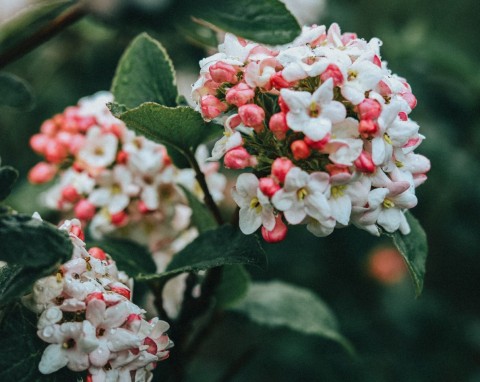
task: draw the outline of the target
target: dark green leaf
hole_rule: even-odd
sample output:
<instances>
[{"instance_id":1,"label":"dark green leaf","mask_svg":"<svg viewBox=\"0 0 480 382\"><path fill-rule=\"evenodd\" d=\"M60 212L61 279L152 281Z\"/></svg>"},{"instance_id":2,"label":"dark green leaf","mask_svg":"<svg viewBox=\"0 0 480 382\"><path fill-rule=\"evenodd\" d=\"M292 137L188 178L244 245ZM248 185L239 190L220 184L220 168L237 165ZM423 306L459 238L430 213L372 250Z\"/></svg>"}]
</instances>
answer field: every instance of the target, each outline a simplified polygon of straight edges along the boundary
<instances>
[{"instance_id":1,"label":"dark green leaf","mask_svg":"<svg viewBox=\"0 0 480 382\"><path fill-rule=\"evenodd\" d=\"M39 268L28 267L17 264L8 264L0 269L0 305L4 305L28 293L33 285L38 279L54 274L61 264L60 260L59 262Z\"/></svg>"},{"instance_id":2,"label":"dark green leaf","mask_svg":"<svg viewBox=\"0 0 480 382\"><path fill-rule=\"evenodd\" d=\"M190 159L195 150L201 143L220 135L223 132L215 125L204 121L199 113L195 111L190 107L182 106L172 108L155 103L147 102L136 108L123 112L117 113L118 108L114 104L109 106L115 116L124 121L129 128L155 142L171 146Z\"/></svg>"},{"instance_id":3,"label":"dark green leaf","mask_svg":"<svg viewBox=\"0 0 480 382\"><path fill-rule=\"evenodd\" d=\"M425 268L428 251L428 245L425 232L417 219L415 219L411 213L407 212L406 217L412 231L408 235L404 235L397 231L394 234L384 233L393 238L393 242L403 257L409 270L414 283L417 297L421 294L423 287L425 273L426 269Z\"/></svg>"},{"instance_id":4,"label":"dark green leaf","mask_svg":"<svg viewBox=\"0 0 480 382\"><path fill-rule=\"evenodd\" d=\"M201 20L223 30L244 38L263 43L273 45L289 43L300 34L300 28L296 20L281 1L277 0L245 0L241 1L235 0L224 0L216 2L205 0L197 0L187 2L188 9L184 10L189 13L195 18Z\"/></svg>"},{"instance_id":5,"label":"dark green leaf","mask_svg":"<svg viewBox=\"0 0 480 382\"><path fill-rule=\"evenodd\" d=\"M337 321L333 314L324 302L309 290L277 281L252 283L246 297L239 304L235 305L232 309L247 316L254 322L274 328L279 327L285 327L304 334L320 336L338 342L353 354L353 349L350 343L339 333Z\"/></svg>"},{"instance_id":6,"label":"dark green leaf","mask_svg":"<svg viewBox=\"0 0 480 382\"><path fill-rule=\"evenodd\" d=\"M58 15L72 4L72 1L64 0L51 0L47 1L40 1L25 7L13 17L1 25L0 32L0 54L15 46L18 42L27 38L32 34Z\"/></svg>"},{"instance_id":7,"label":"dark green leaf","mask_svg":"<svg viewBox=\"0 0 480 382\"><path fill-rule=\"evenodd\" d=\"M6 261L7 263L24 265L30 267L40 267L50 265L59 261L63 262L72 256L73 248L72 244L67 233L59 230L54 226L46 222L38 220L26 215L19 214L17 215L4 215L0 216L0 260Z\"/></svg>"},{"instance_id":8,"label":"dark green leaf","mask_svg":"<svg viewBox=\"0 0 480 382\"><path fill-rule=\"evenodd\" d=\"M197 45L201 47L205 47L216 48L218 44L216 33L212 29L193 21L190 17L185 17L180 19L176 22L175 26L179 33L185 36L185 38L193 44Z\"/></svg>"},{"instance_id":9,"label":"dark green leaf","mask_svg":"<svg viewBox=\"0 0 480 382\"><path fill-rule=\"evenodd\" d=\"M26 309L19 304L15 304L5 310L5 316L0 327L0 380L5 382L9 381L22 382L53 382L76 381L81 374L72 372L68 369L64 368L57 372L49 375L43 375L38 371L38 366L44 350L48 345L38 338L36 324L37 320L36 315Z\"/></svg>"},{"instance_id":10,"label":"dark green leaf","mask_svg":"<svg viewBox=\"0 0 480 382\"><path fill-rule=\"evenodd\" d=\"M110 238L99 241L89 242L88 247L96 246L102 249L111 256L116 261L118 269L126 272L130 276L135 278L138 274L153 273L156 271L156 266L151 254L147 248L130 240L124 239Z\"/></svg>"},{"instance_id":11,"label":"dark green leaf","mask_svg":"<svg viewBox=\"0 0 480 382\"><path fill-rule=\"evenodd\" d=\"M13 168L9 166L0 167L0 201L4 200L9 195L14 184L18 177L18 172Z\"/></svg>"},{"instance_id":12,"label":"dark green leaf","mask_svg":"<svg viewBox=\"0 0 480 382\"><path fill-rule=\"evenodd\" d=\"M190 191L184 187L180 186L185 194L187 198L189 205L192 210L192 216L191 220L200 233L216 228L217 224L214 218L206 206L194 195Z\"/></svg>"},{"instance_id":13,"label":"dark green leaf","mask_svg":"<svg viewBox=\"0 0 480 382\"><path fill-rule=\"evenodd\" d=\"M155 102L167 106L176 106L176 100L178 95L173 65L167 53L161 44L146 33L143 33L134 39L121 58L114 77L111 90L115 97L115 101L130 108L134 108L146 102Z\"/></svg>"},{"instance_id":14,"label":"dark green leaf","mask_svg":"<svg viewBox=\"0 0 480 382\"><path fill-rule=\"evenodd\" d=\"M221 281L215 292L215 297L217 302L217 306L221 308L227 308L235 303L247 294L250 282L250 277L243 265L230 265L224 267Z\"/></svg>"},{"instance_id":15,"label":"dark green leaf","mask_svg":"<svg viewBox=\"0 0 480 382\"><path fill-rule=\"evenodd\" d=\"M265 254L256 236L254 235L245 235L231 226L226 225L216 229L205 232L198 237L191 243L181 251L175 255L165 271L161 274L145 275L139 277L140 280L145 280L162 279L166 280L178 274L185 272L194 272L224 265L243 264L257 265L263 267L267 264Z\"/></svg>"},{"instance_id":16,"label":"dark green leaf","mask_svg":"<svg viewBox=\"0 0 480 382\"><path fill-rule=\"evenodd\" d=\"M18 77L9 73L0 73L0 106L6 106L28 110L32 108L34 104L34 99L31 88L25 81Z\"/></svg>"}]
</instances>

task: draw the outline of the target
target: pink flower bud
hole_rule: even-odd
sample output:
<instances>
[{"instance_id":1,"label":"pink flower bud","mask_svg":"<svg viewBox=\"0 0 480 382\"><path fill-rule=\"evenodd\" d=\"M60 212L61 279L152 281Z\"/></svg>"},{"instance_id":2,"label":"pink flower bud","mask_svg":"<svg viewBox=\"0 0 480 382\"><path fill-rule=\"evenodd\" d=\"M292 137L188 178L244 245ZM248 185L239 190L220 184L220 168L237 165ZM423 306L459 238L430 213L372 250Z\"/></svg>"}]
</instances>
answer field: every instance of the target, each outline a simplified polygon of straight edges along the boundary
<instances>
[{"instance_id":1,"label":"pink flower bud","mask_svg":"<svg viewBox=\"0 0 480 382\"><path fill-rule=\"evenodd\" d=\"M359 157L355 160L354 164L358 170L362 172L371 173L375 172L376 167L374 163L373 162L371 154L363 150Z\"/></svg>"},{"instance_id":2,"label":"pink flower bud","mask_svg":"<svg viewBox=\"0 0 480 382\"><path fill-rule=\"evenodd\" d=\"M40 132L50 137L52 137L56 134L58 130L57 125L52 119L50 119L43 122L40 128Z\"/></svg>"},{"instance_id":3,"label":"pink flower bud","mask_svg":"<svg viewBox=\"0 0 480 382\"><path fill-rule=\"evenodd\" d=\"M40 184L45 183L53 179L57 171L56 166L45 162L40 162L31 169L28 174L28 179L31 183L36 184Z\"/></svg>"},{"instance_id":4,"label":"pink flower bud","mask_svg":"<svg viewBox=\"0 0 480 382\"><path fill-rule=\"evenodd\" d=\"M281 157L276 159L275 159L272 165L272 171L271 169L272 174L280 183L284 183L286 175L290 170L294 166L291 160L285 157Z\"/></svg>"},{"instance_id":5,"label":"pink flower bud","mask_svg":"<svg viewBox=\"0 0 480 382\"><path fill-rule=\"evenodd\" d=\"M230 150L225 154L224 159L224 163L225 167L233 169L242 169L247 167L252 164L252 157L247 151L244 147L237 147Z\"/></svg>"},{"instance_id":6,"label":"pink flower bud","mask_svg":"<svg viewBox=\"0 0 480 382\"><path fill-rule=\"evenodd\" d=\"M205 118L210 119L216 118L218 116L228 108L228 106L220 101L218 98L212 95L206 95L201 98L200 105L202 114Z\"/></svg>"},{"instance_id":7,"label":"pink flower bud","mask_svg":"<svg viewBox=\"0 0 480 382\"><path fill-rule=\"evenodd\" d=\"M110 290L110 291L118 294L130 300L131 296L131 292L129 288L128 288L123 284L119 282L114 282L110 284L109 283L108 287Z\"/></svg>"},{"instance_id":8,"label":"pink flower bud","mask_svg":"<svg viewBox=\"0 0 480 382\"><path fill-rule=\"evenodd\" d=\"M350 175L350 173L348 169L348 167L334 164L327 164L325 167L328 172L330 175L332 177L339 174L345 174Z\"/></svg>"},{"instance_id":9,"label":"pink flower bud","mask_svg":"<svg viewBox=\"0 0 480 382\"><path fill-rule=\"evenodd\" d=\"M271 243L276 243L281 241L285 239L288 230L285 224L282 219L282 215L278 214L275 219L275 225L273 229L269 232L263 225L261 230L263 238L266 242Z\"/></svg>"},{"instance_id":10,"label":"pink flower bud","mask_svg":"<svg viewBox=\"0 0 480 382\"><path fill-rule=\"evenodd\" d=\"M103 293L101 292L93 292L89 294L88 294L85 300L85 301L88 306L88 303L94 300L99 300L104 301Z\"/></svg>"},{"instance_id":11,"label":"pink flower bud","mask_svg":"<svg viewBox=\"0 0 480 382\"><path fill-rule=\"evenodd\" d=\"M342 73L338 66L334 64L330 64L321 75L320 78L322 82L326 81L330 78L332 78L334 85L335 86L339 86L344 82L344 78Z\"/></svg>"},{"instance_id":12,"label":"pink flower bud","mask_svg":"<svg viewBox=\"0 0 480 382\"><path fill-rule=\"evenodd\" d=\"M318 141L315 141L307 137L304 137L304 142L311 148L317 150L323 150L326 145L329 141L331 136L329 135L331 134L327 134L324 138Z\"/></svg>"},{"instance_id":13,"label":"pink flower bud","mask_svg":"<svg viewBox=\"0 0 480 382\"><path fill-rule=\"evenodd\" d=\"M416 107L417 103L416 97L410 92L404 92L406 93L401 93L401 97L407 102L409 106L412 110Z\"/></svg>"},{"instance_id":14,"label":"pink flower bud","mask_svg":"<svg viewBox=\"0 0 480 382\"><path fill-rule=\"evenodd\" d=\"M148 347L146 350L147 352L151 354L156 355L157 351L158 351L158 347L154 340L149 337L146 337L143 342L143 345L147 345Z\"/></svg>"},{"instance_id":15,"label":"pink flower bud","mask_svg":"<svg viewBox=\"0 0 480 382\"><path fill-rule=\"evenodd\" d=\"M76 119L70 118L66 118L64 122L61 126L61 130L64 132L71 134L74 134L79 132L78 124Z\"/></svg>"},{"instance_id":16,"label":"pink flower bud","mask_svg":"<svg viewBox=\"0 0 480 382\"><path fill-rule=\"evenodd\" d=\"M73 225L75 226L71 226L70 231L70 233L74 235L80 239L80 240L84 241L85 237L84 233L80 226L79 226Z\"/></svg>"},{"instance_id":17,"label":"pink flower bud","mask_svg":"<svg viewBox=\"0 0 480 382\"><path fill-rule=\"evenodd\" d=\"M242 82L231 88L227 91L226 96L226 101L230 104L232 104L238 107L245 105L253 99L255 94L254 90L246 84Z\"/></svg>"},{"instance_id":18,"label":"pink flower bud","mask_svg":"<svg viewBox=\"0 0 480 382\"><path fill-rule=\"evenodd\" d=\"M379 128L378 129L378 124L374 121L369 119L365 119L360 121L358 128L359 133L365 138L369 138L368 137L377 133Z\"/></svg>"},{"instance_id":19,"label":"pink flower bud","mask_svg":"<svg viewBox=\"0 0 480 382\"><path fill-rule=\"evenodd\" d=\"M359 116L361 120L365 119L366 120L373 120L378 118L382 110L382 108L378 101L372 99L366 98L357 106L357 111Z\"/></svg>"},{"instance_id":20,"label":"pink flower bud","mask_svg":"<svg viewBox=\"0 0 480 382\"><path fill-rule=\"evenodd\" d=\"M76 204L74 208L74 212L76 217L82 220L89 221L92 219L96 212L96 207L90 202L86 199L82 199Z\"/></svg>"},{"instance_id":21,"label":"pink flower bud","mask_svg":"<svg viewBox=\"0 0 480 382\"><path fill-rule=\"evenodd\" d=\"M341 40L344 45L346 45L350 42L358 38L356 33L349 32L345 32L347 33L343 33L341 37Z\"/></svg>"},{"instance_id":22,"label":"pink flower bud","mask_svg":"<svg viewBox=\"0 0 480 382\"><path fill-rule=\"evenodd\" d=\"M283 77L282 72L277 72L271 76L270 81L271 86L277 89L287 88L291 87L294 83L289 82Z\"/></svg>"},{"instance_id":23,"label":"pink flower bud","mask_svg":"<svg viewBox=\"0 0 480 382\"><path fill-rule=\"evenodd\" d=\"M83 148L85 141L85 135L81 134L76 134L71 137L70 143L69 141L68 146L68 148L71 153L71 154L75 155Z\"/></svg>"},{"instance_id":24,"label":"pink flower bud","mask_svg":"<svg viewBox=\"0 0 480 382\"><path fill-rule=\"evenodd\" d=\"M120 150L117 154L116 158L116 162L119 164L126 164L128 159L128 153L122 150Z\"/></svg>"},{"instance_id":25,"label":"pink flower bud","mask_svg":"<svg viewBox=\"0 0 480 382\"><path fill-rule=\"evenodd\" d=\"M212 80L218 83L228 82L231 83L235 83L238 81L236 76L237 72L237 69L231 65L230 65L220 61L209 67L209 72Z\"/></svg>"},{"instance_id":26,"label":"pink flower bud","mask_svg":"<svg viewBox=\"0 0 480 382\"><path fill-rule=\"evenodd\" d=\"M278 113L274 114L273 114L269 122L269 128L273 133L278 140L284 140L286 136L286 132L290 129L289 128L287 124L286 117L285 113L281 112Z\"/></svg>"},{"instance_id":27,"label":"pink flower bud","mask_svg":"<svg viewBox=\"0 0 480 382\"><path fill-rule=\"evenodd\" d=\"M129 220L128 214L124 211L121 211L117 213L111 215L111 223L114 225L119 227L127 224Z\"/></svg>"},{"instance_id":28,"label":"pink flower bud","mask_svg":"<svg viewBox=\"0 0 480 382\"><path fill-rule=\"evenodd\" d=\"M106 254L101 248L97 247L91 247L88 251L89 254L93 257L100 260L106 260Z\"/></svg>"},{"instance_id":29,"label":"pink flower bud","mask_svg":"<svg viewBox=\"0 0 480 382\"><path fill-rule=\"evenodd\" d=\"M61 144L66 147L68 147L72 138L72 134L68 132L64 131L60 131L56 136L56 140Z\"/></svg>"},{"instance_id":30,"label":"pink flower bud","mask_svg":"<svg viewBox=\"0 0 480 382\"><path fill-rule=\"evenodd\" d=\"M80 197L79 193L78 192L74 186L68 185L62 189L61 194L62 200L63 200L70 203L75 203Z\"/></svg>"},{"instance_id":31,"label":"pink flower bud","mask_svg":"<svg viewBox=\"0 0 480 382\"><path fill-rule=\"evenodd\" d=\"M90 117L81 117L83 118L77 120L77 128L78 128L80 132L85 132L92 126L97 124L96 118L92 116Z\"/></svg>"},{"instance_id":32,"label":"pink flower bud","mask_svg":"<svg viewBox=\"0 0 480 382\"><path fill-rule=\"evenodd\" d=\"M311 154L311 150L307 144L304 140L296 140L291 143L290 148L292 152L295 159L298 160L304 159L308 158Z\"/></svg>"},{"instance_id":33,"label":"pink flower bud","mask_svg":"<svg viewBox=\"0 0 480 382\"><path fill-rule=\"evenodd\" d=\"M44 154L45 148L47 144L50 139L47 135L43 134L34 134L30 139L30 145L35 152L39 154Z\"/></svg>"},{"instance_id":34,"label":"pink flower bud","mask_svg":"<svg viewBox=\"0 0 480 382\"><path fill-rule=\"evenodd\" d=\"M258 127L260 130L263 129L263 122L265 118L265 113L263 109L259 106L254 104L248 104L240 107L239 106L238 113L244 125L255 128L256 132Z\"/></svg>"},{"instance_id":35,"label":"pink flower bud","mask_svg":"<svg viewBox=\"0 0 480 382\"><path fill-rule=\"evenodd\" d=\"M145 202L142 200L141 199L138 203L138 209L141 214L146 214L151 212L154 210L149 209Z\"/></svg>"},{"instance_id":36,"label":"pink flower bud","mask_svg":"<svg viewBox=\"0 0 480 382\"><path fill-rule=\"evenodd\" d=\"M259 179L259 187L262 192L262 193L271 198L277 191L281 189L280 185L272 178L270 177L264 177Z\"/></svg>"},{"instance_id":37,"label":"pink flower bud","mask_svg":"<svg viewBox=\"0 0 480 382\"><path fill-rule=\"evenodd\" d=\"M47 161L52 163L57 164L61 162L67 157L68 153L68 152L67 148L58 141L53 139L46 144L45 149L45 157Z\"/></svg>"}]
</instances>

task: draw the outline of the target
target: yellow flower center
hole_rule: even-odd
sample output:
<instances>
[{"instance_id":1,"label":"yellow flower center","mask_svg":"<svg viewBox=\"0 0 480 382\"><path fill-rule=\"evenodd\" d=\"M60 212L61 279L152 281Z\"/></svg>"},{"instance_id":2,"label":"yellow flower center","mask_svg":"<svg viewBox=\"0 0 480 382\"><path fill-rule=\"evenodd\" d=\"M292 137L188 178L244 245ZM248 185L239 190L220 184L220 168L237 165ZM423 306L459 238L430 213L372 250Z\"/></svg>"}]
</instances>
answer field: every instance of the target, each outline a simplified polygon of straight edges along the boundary
<instances>
[{"instance_id":1,"label":"yellow flower center","mask_svg":"<svg viewBox=\"0 0 480 382\"><path fill-rule=\"evenodd\" d=\"M356 79L358 75L358 72L350 69L347 73L348 75L347 79L350 81Z\"/></svg>"},{"instance_id":2,"label":"yellow flower center","mask_svg":"<svg viewBox=\"0 0 480 382\"><path fill-rule=\"evenodd\" d=\"M398 168L402 168L404 166L403 162L396 160L395 159L395 164Z\"/></svg>"},{"instance_id":3,"label":"yellow flower center","mask_svg":"<svg viewBox=\"0 0 480 382\"><path fill-rule=\"evenodd\" d=\"M388 134L385 133L383 137L384 139L388 144L392 145L392 141Z\"/></svg>"},{"instance_id":4,"label":"yellow flower center","mask_svg":"<svg viewBox=\"0 0 480 382\"><path fill-rule=\"evenodd\" d=\"M395 203L389 199L385 199L383 202L383 207L387 209L394 207L395 207Z\"/></svg>"},{"instance_id":5,"label":"yellow flower center","mask_svg":"<svg viewBox=\"0 0 480 382\"><path fill-rule=\"evenodd\" d=\"M250 207L251 209L255 209L256 212L259 213L262 211L262 207L257 197L253 197L250 203Z\"/></svg>"},{"instance_id":6,"label":"yellow flower center","mask_svg":"<svg viewBox=\"0 0 480 382\"><path fill-rule=\"evenodd\" d=\"M344 195L344 190L345 192L346 186L344 185L339 185L337 186L333 186L331 189L331 194L335 199Z\"/></svg>"},{"instance_id":7,"label":"yellow flower center","mask_svg":"<svg viewBox=\"0 0 480 382\"><path fill-rule=\"evenodd\" d=\"M308 195L308 191L304 188L302 188L297 191L297 196L298 200L302 200Z\"/></svg>"},{"instance_id":8,"label":"yellow flower center","mask_svg":"<svg viewBox=\"0 0 480 382\"><path fill-rule=\"evenodd\" d=\"M319 116L321 112L321 109L319 105L314 102L312 102L309 107L309 116L313 118L315 118Z\"/></svg>"}]
</instances>

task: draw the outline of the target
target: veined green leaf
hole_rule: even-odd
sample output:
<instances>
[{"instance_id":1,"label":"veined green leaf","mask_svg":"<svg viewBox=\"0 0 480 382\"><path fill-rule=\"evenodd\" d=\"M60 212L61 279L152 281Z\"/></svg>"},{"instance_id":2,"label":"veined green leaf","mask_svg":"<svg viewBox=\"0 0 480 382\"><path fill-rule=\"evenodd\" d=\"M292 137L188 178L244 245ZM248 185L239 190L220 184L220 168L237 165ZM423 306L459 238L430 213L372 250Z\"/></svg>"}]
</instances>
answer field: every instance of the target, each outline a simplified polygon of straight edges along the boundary
<instances>
[{"instance_id":1,"label":"veined green leaf","mask_svg":"<svg viewBox=\"0 0 480 382\"><path fill-rule=\"evenodd\" d=\"M169 106L176 106L176 100L178 95L174 70L173 65L164 47L156 40L145 33L143 33L136 37L126 50L120 60L113 81L111 90L117 103L125 105L128 108L134 108L146 102L155 102L162 105Z\"/></svg>"},{"instance_id":2,"label":"veined green leaf","mask_svg":"<svg viewBox=\"0 0 480 382\"><path fill-rule=\"evenodd\" d=\"M243 234L229 225L225 225L213 230L206 231L199 236L191 243L173 257L165 272L158 274L142 275L137 279L142 280L149 280L162 279L165 281L181 273L188 272L195 272L224 265L243 264L257 265L263 267L267 264L265 254L256 236Z\"/></svg>"},{"instance_id":3,"label":"veined green leaf","mask_svg":"<svg viewBox=\"0 0 480 382\"><path fill-rule=\"evenodd\" d=\"M247 294L250 282L250 276L243 265L226 265L223 270L221 281L215 291L216 305L221 308L226 308L233 305Z\"/></svg>"},{"instance_id":4,"label":"veined green leaf","mask_svg":"<svg viewBox=\"0 0 480 382\"><path fill-rule=\"evenodd\" d=\"M274 328L285 327L304 334L320 336L337 342L346 348L349 352L353 354L353 347L339 332L336 319L328 307L322 300L309 290L278 281L260 282L252 283L245 298L230 309L245 315L254 322Z\"/></svg>"}]
</instances>

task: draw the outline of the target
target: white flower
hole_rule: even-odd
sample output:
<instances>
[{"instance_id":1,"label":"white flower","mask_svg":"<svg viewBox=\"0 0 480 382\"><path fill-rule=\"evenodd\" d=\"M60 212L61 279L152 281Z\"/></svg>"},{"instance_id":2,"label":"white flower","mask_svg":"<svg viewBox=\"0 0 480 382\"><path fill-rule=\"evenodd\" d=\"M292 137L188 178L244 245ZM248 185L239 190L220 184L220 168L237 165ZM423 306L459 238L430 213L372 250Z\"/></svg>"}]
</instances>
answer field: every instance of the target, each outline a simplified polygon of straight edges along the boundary
<instances>
[{"instance_id":1,"label":"white flower","mask_svg":"<svg viewBox=\"0 0 480 382\"><path fill-rule=\"evenodd\" d=\"M244 173L239 176L237 180L236 186L232 191L232 197L240 208L239 217L240 217L239 224L241 231L245 234L250 234L254 232L262 225L268 230L271 231L275 225L275 218L273 212L273 208L269 201L268 197L266 196L260 191L258 178L254 175L249 173Z\"/></svg>"},{"instance_id":2,"label":"white flower","mask_svg":"<svg viewBox=\"0 0 480 382\"><path fill-rule=\"evenodd\" d=\"M91 203L98 207L106 207L110 214L115 214L124 210L128 206L131 197L136 195L139 191L139 186L133 183L132 175L126 166L120 165L116 165L112 171L108 170L103 171L99 176L98 183L100 186L91 192L88 198Z\"/></svg>"},{"instance_id":3,"label":"white flower","mask_svg":"<svg viewBox=\"0 0 480 382\"><path fill-rule=\"evenodd\" d=\"M333 79L328 79L312 94L304 91L294 91L287 89L282 89L281 94L285 102L289 108L287 115L287 125L294 131L302 131L306 136L315 141L321 140L331 131L332 123L336 123L342 121L346 115L345 107L339 101L333 101Z\"/></svg>"},{"instance_id":4,"label":"white flower","mask_svg":"<svg viewBox=\"0 0 480 382\"><path fill-rule=\"evenodd\" d=\"M359 138L358 127L358 122L354 119L350 117L336 124L332 128L332 137L322 151L322 152L329 153L329 158L333 163L346 166L351 166L361 153L363 146L363 141Z\"/></svg>"},{"instance_id":5,"label":"white flower","mask_svg":"<svg viewBox=\"0 0 480 382\"><path fill-rule=\"evenodd\" d=\"M113 163L116 157L118 145L118 139L114 134L108 133L103 133L99 127L93 127L88 130L84 145L78 153L78 159L87 166L89 170L94 171L99 168L102 169L107 167Z\"/></svg>"},{"instance_id":6,"label":"white flower","mask_svg":"<svg viewBox=\"0 0 480 382\"><path fill-rule=\"evenodd\" d=\"M365 97L365 92L371 90L376 87L376 86L383 77L383 72L377 65L367 60L363 60L357 59L347 70L347 77L345 82L341 88L341 92L344 97L355 105L356 105L363 101Z\"/></svg>"},{"instance_id":7,"label":"white flower","mask_svg":"<svg viewBox=\"0 0 480 382\"><path fill-rule=\"evenodd\" d=\"M217 141L216 141L214 146L212 150L212 156L206 160L213 160L218 161L224 156L226 152L234 148L242 145L243 140L241 135L239 131L235 131L228 125L230 124L225 123L223 137Z\"/></svg>"},{"instance_id":8,"label":"white flower","mask_svg":"<svg viewBox=\"0 0 480 382\"><path fill-rule=\"evenodd\" d=\"M331 211L325 194L328 190L329 184L329 174L322 172L316 172L308 174L297 167L293 167L287 174L284 187L275 193L271 200L273 204L279 211L284 211L284 215L287 221L292 224L299 224L308 216L320 221L325 221L331 218Z\"/></svg>"}]
</instances>

